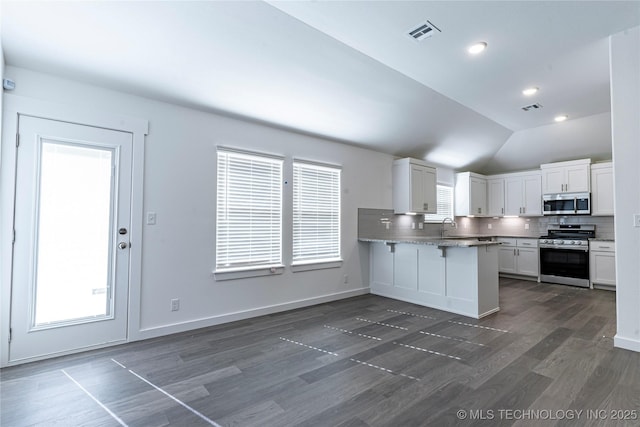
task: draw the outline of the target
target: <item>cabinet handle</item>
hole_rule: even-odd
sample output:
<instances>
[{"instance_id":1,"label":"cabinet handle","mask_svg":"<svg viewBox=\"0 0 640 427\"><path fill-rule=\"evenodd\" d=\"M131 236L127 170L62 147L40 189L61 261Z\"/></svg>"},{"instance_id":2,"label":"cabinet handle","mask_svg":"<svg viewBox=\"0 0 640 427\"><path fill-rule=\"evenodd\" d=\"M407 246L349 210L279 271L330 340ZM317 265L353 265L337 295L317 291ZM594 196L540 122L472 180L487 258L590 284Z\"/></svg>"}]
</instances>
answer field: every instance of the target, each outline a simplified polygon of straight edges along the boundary
<instances>
[{"instance_id":1,"label":"cabinet handle","mask_svg":"<svg viewBox=\"0 0 640 427\"><path fill-rule=\"evenodd\" d=\"M522 213L525 214L526 212L526 207L523 207L522 210L523 210Z\"/></svg>"},{"instance_id":2,"label":"cabinet handle","mask_svg":"<svg viewBox=\"0 0 640 427\"><path fill-rule=\"evenodd\" d=\"M426 210L428 210L428 203L424 203L423 205L423 209Z\"/></svg>"},{"instance_id":3,"label":"cabinet handle","mask_svg":"<svg viewBox=\"0 0 640 427\"><path fill-rule=\"evenodd\" d=\"M519 257L519 249L517 249L517 254Z\"/></svg>"},{"instance_id":4,"label":"cabinet handle","mask_svg":"<svg viewBox=\"0 0 640 427\"><path fill-rule=\"evenodd\" d=\"M501 208L501 213L504 214L504 208L505 207Z\"/></svg>"},{"instance_id":5,"label":"cabinet handle","mask_svg":"<svg viewBox=\"0 0 640 427\"><path fill-rule=\"evenodd\" d=\"M516 250L514 247L513 252L514 257L516 254Z\"/></svg>"}]
</instances>

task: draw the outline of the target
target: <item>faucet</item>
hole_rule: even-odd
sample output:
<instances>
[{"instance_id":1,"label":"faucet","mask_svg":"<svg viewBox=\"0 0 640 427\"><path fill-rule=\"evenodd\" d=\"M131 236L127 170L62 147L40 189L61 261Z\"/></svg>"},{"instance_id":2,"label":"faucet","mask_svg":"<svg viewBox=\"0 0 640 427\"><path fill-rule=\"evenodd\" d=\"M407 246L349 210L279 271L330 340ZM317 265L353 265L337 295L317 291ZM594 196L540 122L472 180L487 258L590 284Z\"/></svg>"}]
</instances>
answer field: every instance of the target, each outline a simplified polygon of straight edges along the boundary
<instances>
[{"instance_id":1,"label":"faucet","mask_svg":"<svg viewBox=\"0 0 640 427\"><path fill-rule=\"evenodd\" d=\"M442 220L441 234L441 239L445 238L444 237L445 231L445 225L447 221L449 221L451 227L455 227L457 226L455 222L452 218L448 217L447 217Z\"/></svg>"}]
</instances>

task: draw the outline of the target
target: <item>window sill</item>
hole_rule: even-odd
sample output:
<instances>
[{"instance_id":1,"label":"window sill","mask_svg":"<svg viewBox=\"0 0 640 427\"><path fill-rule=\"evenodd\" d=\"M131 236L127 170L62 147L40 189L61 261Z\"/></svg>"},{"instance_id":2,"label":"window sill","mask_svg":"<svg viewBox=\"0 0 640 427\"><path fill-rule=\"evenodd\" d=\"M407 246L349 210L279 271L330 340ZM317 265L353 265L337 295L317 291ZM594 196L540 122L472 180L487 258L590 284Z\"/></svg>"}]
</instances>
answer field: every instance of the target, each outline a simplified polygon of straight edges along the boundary
<instances>
[{"instance_id":1,"label":"window sill","mask_svg":"<svg viewBox=\"0 0 640 427\"><path fill-rule=\"evenodd\" d=\"M341 267L343 262L340 258L336 260L326 261L313 261L296 263L291 265L291 271L295 273L296 272L300 272L307 271L324 269L337 268Z\"/></svg>"},{"instance_id":2,"label":"window sill","mask_svg":"<svg viewBox=\"0 0 640 427\"><path fill-rule=\"evenodd\" d=\"M241 268L222 270L217 270L213 272L214 277L216 281L220 281L238 279L264 276L279 275L284 273L284 265L277 265L273 266L265 266Z\"/></svg>"}]
</instances>

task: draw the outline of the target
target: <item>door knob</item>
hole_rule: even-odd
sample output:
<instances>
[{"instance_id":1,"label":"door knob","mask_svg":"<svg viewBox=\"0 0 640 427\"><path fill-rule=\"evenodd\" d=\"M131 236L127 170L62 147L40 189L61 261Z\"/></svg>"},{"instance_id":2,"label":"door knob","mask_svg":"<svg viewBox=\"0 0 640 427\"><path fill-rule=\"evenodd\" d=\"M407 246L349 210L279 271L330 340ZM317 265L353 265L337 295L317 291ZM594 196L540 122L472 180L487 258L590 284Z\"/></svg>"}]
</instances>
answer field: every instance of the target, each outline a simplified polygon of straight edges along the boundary
<instances>
[{"instance_id":1,"label":"door knob","mask_svg":"<svg viewBox=\"0 0 640 427\"><path fill-rule=\"evenodd\" d=\"M126 242L120 242L118 245L118 246L120 249L124 249L128 246Z\"/></svg>"}]
</instances>

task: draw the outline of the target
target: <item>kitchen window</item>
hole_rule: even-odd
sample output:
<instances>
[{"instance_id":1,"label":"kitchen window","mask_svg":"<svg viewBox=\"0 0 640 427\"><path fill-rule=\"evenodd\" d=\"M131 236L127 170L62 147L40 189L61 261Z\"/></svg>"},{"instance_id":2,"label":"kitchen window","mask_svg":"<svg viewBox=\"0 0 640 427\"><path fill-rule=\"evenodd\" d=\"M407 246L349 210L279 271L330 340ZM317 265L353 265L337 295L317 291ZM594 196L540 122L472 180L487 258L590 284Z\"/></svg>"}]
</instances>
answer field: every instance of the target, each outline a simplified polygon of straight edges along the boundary
<instances>
[{"instance_id":1,"label":"kitchen window","mask_svg":"<svg viewBox=\"0 0 640 427\"><path fill-rule=\"evenodd\" d=\"M217 194L216 227L216 279L232 278L275 273L282 271L282 195L283 159L265 155L218 148L217 156ZM254 270L254 273L237 275L225 273L240 272ZM262 271L256 274L257 269Z\"/></svg>"},{"instance_id":2,"label":"kitchen window","mask_svg":"<svg viewBox=\"0 0 640 427\"><path fill-rule=\"evenodd\" d=\"M448 185L442 185L438 184L436 189L437 193L437 214L424 214L424 222L435 223L441 223L446 218L453 218L453 205L454 201L453 194L453 187Z\"/></svg>"},{"instance_id":3,"label":"kitchen window","mask_svg":"<svg viewBox=\"0 0 640 427\"><path fill-rule=\"evenodd\" d=\"M292 247L293 251L292 266L293 271L298 271L306 268L297 266L314 264L320 268L327 268L339 266L341 262L340 220L341 212L341 199L340 195L341 181L341 168L299 161L293 161L293 237Z\"/></svg>"}]
</instances>

